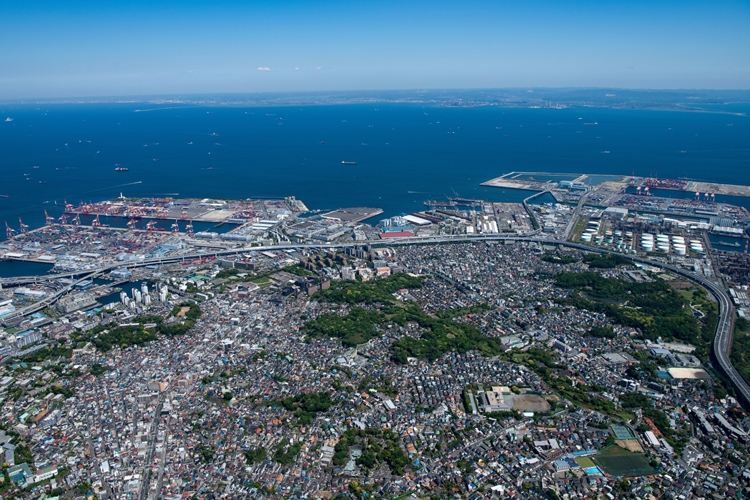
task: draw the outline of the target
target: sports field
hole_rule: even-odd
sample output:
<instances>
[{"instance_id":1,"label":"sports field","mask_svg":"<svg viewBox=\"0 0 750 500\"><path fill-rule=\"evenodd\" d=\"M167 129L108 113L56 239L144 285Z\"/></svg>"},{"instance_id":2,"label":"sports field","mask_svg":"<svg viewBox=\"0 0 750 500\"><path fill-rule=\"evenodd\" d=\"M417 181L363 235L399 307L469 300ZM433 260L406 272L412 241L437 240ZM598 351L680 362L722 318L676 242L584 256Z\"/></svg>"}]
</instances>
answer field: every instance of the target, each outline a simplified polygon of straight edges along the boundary
<instances>
[{"instance_id":1,"label":"sports field","mask_svg":"<svg viewBox=\"0 0 750 500\"><path fill-rule=\"evenodd\" d=\"M595 463L605 472L613 476L636 476L652 474L658 472L650 466L648 460L644 454L630 452L616 445L612 445L593 457Z\"/></svg>"}]
</instances>

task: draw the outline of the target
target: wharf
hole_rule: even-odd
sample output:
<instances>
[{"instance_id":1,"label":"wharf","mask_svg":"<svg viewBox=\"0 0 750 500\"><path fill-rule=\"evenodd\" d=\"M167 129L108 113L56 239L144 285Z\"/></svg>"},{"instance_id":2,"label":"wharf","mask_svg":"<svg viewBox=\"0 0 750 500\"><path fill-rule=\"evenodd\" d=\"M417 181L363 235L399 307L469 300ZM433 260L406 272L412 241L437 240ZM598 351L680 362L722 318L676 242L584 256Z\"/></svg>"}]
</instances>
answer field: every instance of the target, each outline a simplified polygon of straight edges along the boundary
<instances>
[{"instance_id":1,"label":"wharf","mask_svg":"<svg viewBox=\"0 0 750 500\"><path fill-rule=\"evenodd\" d=\"M564 188L564 184L572 185L573 189L597 190L604 188L608 190L623 190L629 187L645 187L677 191L709 193L720 195L743 197L750 197L750 186L716 183L686 179L659 179L651 177L641 177L598 174L556 173L546 172L517 172L513 171L481 183L484 186L523 190L540 191Z\"/></svg>"},{"instance_id":2,"label":"wharf","mask_svg":"<svg viewBox=\"0 0 750 500\"><path fill-rule=\"evenodd\" d=\"M344 208L321 214L321 218L338 221L344 224L355 224L383 213L383 210L378 208L362 207L355 207L353 208Z\"/></svg>"},{"instance_id":3,"label":"wharf","mask_svg":"<svg viewBox=\"0 0 750 500\"><path fill-rule=\"evenodd\" d=\"M131 219L150 219L183 220L218 223L242 223L257 219L266 219L270 216L282 212L303 213L309 211L303 203L294 197L279 199L256 199L234 200L171 198L127 198L122 196L116 199L95 203L81 203L77 206L66 203L64 213L68 215L79 215L121 217Z\"/></svg>"}]
</instances>

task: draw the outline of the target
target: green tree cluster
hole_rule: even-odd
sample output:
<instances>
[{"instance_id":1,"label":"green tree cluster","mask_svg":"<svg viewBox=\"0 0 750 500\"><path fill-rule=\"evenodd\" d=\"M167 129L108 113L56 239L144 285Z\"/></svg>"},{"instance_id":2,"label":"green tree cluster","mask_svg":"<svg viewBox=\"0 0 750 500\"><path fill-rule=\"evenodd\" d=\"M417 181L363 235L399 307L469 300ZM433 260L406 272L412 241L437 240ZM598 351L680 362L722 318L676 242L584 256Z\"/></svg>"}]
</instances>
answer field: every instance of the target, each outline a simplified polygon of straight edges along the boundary
<instances>
[{"instance_id":1,"label":"green tree cluster","mask_svg":"<svg viewBox=\"0 0 750 500\"><path fill-rule=\"evenodd\" d=\"M383 463L387 464L394 474L402 475L410 463L409 459L399 447L399 435L390 430L386 429L369 428L362 430L352 428L346 431L340 438L334 449L333 464L339 466L346 463L350 447L358 445L362 447L362 454L357 460L357 464L366 469L374 469Z\"/></svg>"},{"instance_id":2,"label":"green tree cluster","mask_svg":"<svg viewBox=\"0 0 750 500\"><path fill-rule=\"evenodd\" d=\"M350 347L365 343L378 336L377 326L387 319L382 312L375 310L367 310L360 308L353 308L347 315L343 316L327 313L305 323L302 330L308 336L314 338L334 337L342 340L343 345Z\"/></svg>"},{"instance_id":3,"label":"green tree cluster","mask_svg":"<svg viewBox=\"0 0 750 500\"><path fill-rule=\"evenodd\" d=\"M296 443L291 446L285 437L279 445L278 445L272 458L273 461L281 465L286 465L284 466L292 465L296 456L301 449L303 443Z\"/></svg>"},{"instance_id":4,"label":"green tree cluster","mask_svg":"<svg viewBox=\"0 0 750 500\"><path fill-rule=\"evenodd\" d=\"M48 347L44 348L22 357L20 361L31 363L39 363L49 359L62 357L67 358L72 358L72 349L61 346L56 346L54 347Z\"/></svg>"},{"instance_id":5,"label":"green tree cluster","mask_svg":"<svg viewBox=\"0 0 750 500\"><path fill-rule=\"evenodd\" d=\"M616 254L608 254L590 253L583 256L583 262L587 263L592 268L602 268L607 269L616 267L620 265L628 265L632 263L630 259Z\"/></svg>"},{"instance_id":6,"label":"green tree cluster","mask_svg":"<svg viewBox=\"0 0 750 500\"><path fill-rule=\"evenodd\" d=\"M588 331L586 335L591 337L600 338L607 338L612 339L616 338L616 334L611 326L605 326L603 327L593 327Z\"/></svg>"},{"instance_id":7,"label":"green tree cluster","mask_svg":"<svg viewBox=\"0 0 750 500\"><path fill-rule=\"evenodd\" d=\"M243 452L248 464L252 464L259 463L266 459L267 455L266 449L262 447L258 447L254 448L251 448Z\"/></svg>"},{"instance_id":8,"label":"green tree cluster","mask_svg":"<svg viewBox=\"0 0 750 500\"><path fill-rule=\"evenodd\" d=\"M504 351L498 338L484 336L475 326L446 319L434 318L424 313L418 305L410 304L401 309L399 316L390 318L401 325L409 321L417 322L420 327L427 330L418 340L412 337L403 337L392 344L392 352L391 357L396 363L403 364L407 362L407 358L411 357L433 361L448 352L456 351L460 353L476 350L487 356L496 355Z\"/></svg>"},{"instance_id":9,"label":"green tree cluster","mask_svg":"<svg viewBox=\"0 0 750 500\"><path fill-rule=\"evenodd\" d=\"M552 254L545 254L542 258L543 261L552 263L563 264L571 264L579 261L579 259L569 255L560 255L560 256Z\"/></svg>"},{"instance_id":10,"label":"green tree cluster","mask_svg":"<svg viewBox=\"0 0 750 500\"><path fill-rule=\"evenodd\" d=\"M375 281L364 282L349 280L332 282L329 289L316 292L315 297L320 300L337 303L356 304L364 303L369 304L393 302L392 294L401 289L418 289L422 287L423 278L415 277L402 273L398 273Z\"/></svg>"},{"instance_id":11,"label":"green tree cluster","mask_svg":"<svg viewBox=\"0 0 750 500\"><path fill-rule=\"evenodd\" d=\"M641 393L635 392L630 392L622 395L619 399L621 405L625 408L649 408L652 406L649 398L645 395Z\"/></svg>"},{"instance_id":12,"label":"green tree cluster","mask_svg":"<svg viewBox=\"0 0 750 500\"><path fill-rule=\"evenodd\" d=\"M442 319L447 319L465 316L471 314L476 314L494 309L486 303L461 308L457 308L437 311L435 315Z\"/></svg>"},{"instance_id":13,"label":"green tree cluster","mask_svg":"<svg viewBox=\"0 0 750 500\"><path fill-rule=\"evenodd\" d=\"M329 392L322 392L318 393L306 393L283 399L278 402L289 411L294 411L297 422L301 425L309 425L313 421L315 414L328 411L334 403Z\"/></svg>"},{"instance_id":14,"label":"green tree cluster","mask_svg":"<svg viewBox=\"0 0 750 500\"><path fill-rule=\"evenodd\" d=\"M573 273L566 272L558 275L555 281L558 286L578 290L563 302L581 309L604 313L618 323L623 325L641 329L645 338L654 339L661 336L665 340L677 339L688 342L695 342L703 336L698 321L692 314L686 299L662 280L640 283L630 283L622 280L605 278L595 272Z\"/></svg>"}]
</instances>

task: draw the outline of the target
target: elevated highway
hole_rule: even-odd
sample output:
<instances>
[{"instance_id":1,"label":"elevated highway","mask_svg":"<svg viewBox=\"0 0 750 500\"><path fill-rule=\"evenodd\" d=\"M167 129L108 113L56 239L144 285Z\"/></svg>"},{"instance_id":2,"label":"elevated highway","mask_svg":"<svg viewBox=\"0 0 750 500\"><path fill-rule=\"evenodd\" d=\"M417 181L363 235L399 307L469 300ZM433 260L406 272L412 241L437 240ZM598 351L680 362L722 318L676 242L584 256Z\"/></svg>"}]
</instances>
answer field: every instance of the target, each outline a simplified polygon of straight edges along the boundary
<instances>
[{"instance_id":1,"label":"elevated highway","mask_svg":"<svg viewBox=\"0 0 750 500\"><path fill-rule=\"evenodd\" d=\"M31 314L52 305L78 282L100 276L116 268L123 267L133 268L174 263L214 256L219 257L251 252L275 250L330 249L357 247L365 245L382 246L393 246L458 242L497 241L515 241L564 246L590 252L618 254L612 251L560 240L547 239L538 237L539 231L523 236L512 236L492 234L484 235L447 235L428 237L416 237L385 241L381 240L345 243L289 244L260 247L244 247L213 252L194 253L172 257L161 257L146 259L133 263L117 263L80 273L71 273L43 276L44 279L58 279L64 277L79 276L74 282L38 304L16 311L15 316ZM750 407L750 387L735 369L729 358L734 320L734 308L731 300L724 287L714 281L690 271L670 264L634 256L627 256L633 261L668 270L693 281L708 289L718 302L719 308L719 320L712 348L714 357L724 375L728 378L744 405ZM3 283L10 284L20 284L34 277L8 278Z\"/></svg>"}]
</instances>

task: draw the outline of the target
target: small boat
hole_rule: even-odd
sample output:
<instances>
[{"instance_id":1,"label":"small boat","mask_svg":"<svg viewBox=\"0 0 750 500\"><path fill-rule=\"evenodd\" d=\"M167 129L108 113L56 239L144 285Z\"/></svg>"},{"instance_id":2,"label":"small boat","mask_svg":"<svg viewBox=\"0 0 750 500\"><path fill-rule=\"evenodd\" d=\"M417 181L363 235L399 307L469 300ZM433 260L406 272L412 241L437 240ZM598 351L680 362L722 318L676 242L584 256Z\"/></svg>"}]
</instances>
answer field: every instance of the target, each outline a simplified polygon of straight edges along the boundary
<instances>
[{"instance_id":1,"label":"small boat","mask_svg":"<svg viewBox=\"0 0 750 500\"><path fill-rule=\"evenodd\" d=\"M130 170L126 167L119 166L115 167L115 171L121 172Z\"/></svg>"},{"instance_id":2,"label":"small boat","mask_svg":"<svg viewBox=\"0 0 750 500\"><path fill-rule=\"evenodd\" d=\"M344 165L357 165L357 162L355 161L342 161L341 164Z\"/></svg>"}]
</instances>

